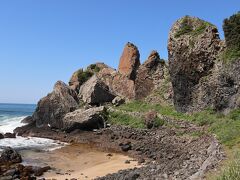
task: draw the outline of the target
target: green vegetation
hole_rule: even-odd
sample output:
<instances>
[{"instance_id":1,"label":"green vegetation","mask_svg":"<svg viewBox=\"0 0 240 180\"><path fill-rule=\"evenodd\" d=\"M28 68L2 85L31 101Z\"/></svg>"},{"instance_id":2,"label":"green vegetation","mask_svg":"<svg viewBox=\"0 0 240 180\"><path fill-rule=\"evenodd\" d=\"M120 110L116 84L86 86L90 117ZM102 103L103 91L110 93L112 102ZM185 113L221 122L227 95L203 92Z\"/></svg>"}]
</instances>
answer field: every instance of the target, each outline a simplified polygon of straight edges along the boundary
<instances>
[{"instance_id":1,"label":"green vegetation","mask_svg":"<svg viewBox=\"0 0 240 180\"><path fill-rule=\"evenodd\" d=\"M192 122L197 124L201 126L207 126L210 133L216 134L219 140L224 144L229 147L231 147L235 145L240 142L240 110L234 110L230 113L227 115L220 114L215 112L211 109L207 109L204 111L198 112L191 115L186 114L182 113L176 111L173 106L165 106L148 104L144 102L138 101L133 101L128 103L121 106L117 107L117 109L129 112L147 112L150 110L154 110L163 115L173 118L177 120L184 120Z\"/></svg>"},{"instance_id":2,"label":"green vegetation","mask_svg":"<svg viewBox=\"0 0 240 180\"><path fill-rule=\"evenodd\" d=\"M224 63L227 63L225 64L232 62L238 58L240 58L240 49L235 48L231 48L227 47L225 51L220 55L220 58L223 59Z\"/></svg>"},{"instance_id":3,"label":"green vegetation","mask_svg":"<svg viewBox=\"0 0 240 180\"><path fill-rule=\"evenodd\" d=\"M119 112L109 112L108 115L108 122L114 124L119 125L123 125L128 126L134 128L145 128L145 126L144 121L140 118L134 117L127 114L126 114Z\"/></svg>"},{"instance_id":4,"label":"green vegetation","mask_svg":"<svg viewBox=\"0 0 240 180\"><path fill-rule=\"evenodd\" d=\"M239 180L240 178L240 154L238 153L237 153L234 158L234 159L226 169L225 167L225 169L220 176L215 179L218 180Z\"/></svg>"},{"instance_id":5,"label":"green vegetation","mask_svg":"<svg viewBox=\"0 0 240 180\"><path fill-rule=\"evenodd\" d=\"M240 57L240 12L237 13L228 18L224 20L223 27L225 37L226 45L227 47L225 51L222 55L223 60L228 63Z\"/></svg>"},{"instance_id":6,"label":"green vegetation","mask_svg":"<svg viewBox=\"0 0 240 180\"><path fill-rule=\"evenodd\" d=\"M236 14L235 14L228 18L224 20L223 24L223 28L225 37L226 44L228 48L235 48L239 49L240 47L240 12Z\"/></svg>"},{"instance_id":7,"label":"green vegetation","mask_svg":"<svg viewBox=\"0 0 240 180\"><path fill-rule=\"evenodd\" d=\"M92 72L88 70L84 71L83 69L79 69L76 73L77 73L79 83L82 84L92 77L93 73Z\"/></svg>"},{"instance_id":8,"label":"green vegetation","mask_svg":"<svg viewBox=\"0 0 240 180\"><path fill-rule=\"evenodd\" d=\"M186 34L191 35L195 37L203 33L208 26L215 26L210 23L199 19L200 23L200 25L194 29L193 25L192 27L192 22L191 22L192 20L189 16L185 16L182 20L180 29L176 32L175 37L176 38L180 37L182 35Z\"/></svg>"},{"instance_id":9,"label":"green vegetation","mask_svg":"<svg viewBox=\"0 0 240 180\"><path fill-rule=\"evenodd\" d=\"M165 123L165 126L173 127L180 130L176 130L176 135L180 136L184 136L199 137L208 132L216 135L218 139L224 146L229 151L228 154L233 152L235 149L239 150L240 140L240 109L232 110L228 115L224 115L216 112L211 109L207 109L204 111L198 112L190 115L182 113L176 112L173 106L165 106L149 104L145 102L141 101L133 101L122 105L115 108L118 110L124 112L148 112L151 110L166 116L173 118L177 121L178 120L183 120L198 124L198 125L206 127L207 132L200 131L192 132L185 132L181 131L177 125ZM210 179L223 180L236 180L240 179L240 153L235 157L229 158L230 164L224 165L224 170L217 179L215 173L213 177L208 178ZM127 113L121 113L111 112L109 119L111 123L125 125L132 127L139 128L145 128L144 122L141 118L137 118L127 115ZM162 126L163 122L161 119L155 120L156 126Z\"/></svg>"},{"instance_id":10,"label":"green vegetation","mask_svg":"<svg viewBox=\"0 0 240 180\"><path fill-rule=\"evenodd\" d=\"M153 123L153 127L160 127L164 125L164 120L163 120L158 117L156 118L155 118Z\"/></svg>"},{"instance_id":11,"label":"green vegetation","mask_svg":"<svg viewBox=\"0 0 240 180\"><path fill-rule=\"evenodd\" d=\"M87 68L89 69L96 73L100 71L101 70L96 64L92 64Z\"/></svg>"},{"instance_id":12,"label":"green vegetation","mask_svg":"<svg viewBox=\"0 0 240 180\"><path fill-rule=\"evenodd\" d=\"M182 35L187 34L193 31L193 28L190 24L189 19L190 21L189 16L185 16L187 17L184 17L181 23L181 25L180 29L176 32L175 37L176 38L180 37Z\"/></svg>"}]
</instances>

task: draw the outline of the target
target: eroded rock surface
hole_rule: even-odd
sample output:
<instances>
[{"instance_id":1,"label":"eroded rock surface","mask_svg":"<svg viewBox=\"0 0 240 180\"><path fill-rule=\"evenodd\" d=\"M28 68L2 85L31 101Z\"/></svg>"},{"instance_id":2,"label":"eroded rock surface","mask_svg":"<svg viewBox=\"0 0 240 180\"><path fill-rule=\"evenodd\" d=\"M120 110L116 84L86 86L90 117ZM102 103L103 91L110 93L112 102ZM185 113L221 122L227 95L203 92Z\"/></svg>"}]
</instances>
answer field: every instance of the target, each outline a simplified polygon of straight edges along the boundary
<instances>
[{"instance_id":1,"label":"eroded rock surface","mask_svg":"<svg viewBox=\"0 0 240 180\"><path fill-rule=\"evenodd\" d=\"M157 51L152 51L147 60L141 65L140 66L137 72L137 77L135 83L135 98L138 99L142 99L146 97L151 94L153 90L159 88L157 87L161 86L161 81L164 80L165 76L164 75L164 69L166 68L165 63L165 61L160 59L160 57Z\"/></svg>"},{"instance_id":2,"label":"eroded rock surface","mask_svg":"<svg viewBox=\"0 0 240 180\"><path fill-rule=\"evenodd\" d=\"M219 54L222 48L222 43L219 37L218 29L213 25L205 21L193 17L185 16L176 22L171 29L169 36L168 48L169 60L169 68L173 86L174 94L174 103L177 110L182 112L191 111L198 106L193 103L193 97L200 80L211 73L211 69L212 70Z\"/></svg>"},{"instance_id":3,"label":"eroded rock surface","mask_svg":"<svg viewBox=\"0 0 240 180\"><path fill-rule=\"evenodd\" d=\"M76 129L87 130L91 130L96 129L103 128L105 123L105 117L104 115L106 110L103 105L100 107L96 107L85 110L86 109L79 109L73 112L68 113L64 116L63 121L63 130L70 132Z\"/></svg>"},{"instance_id":4,"label":"eroded rock surface","mask_svg":"<svg viewBox=\"0 0 240 180\"><path fill-rule=\"evenodd\" d=\"M36 123L37 127L46 126L50 126L56 128L62 128L62 119L66 113L71 112L77 109L78 105L78 100L77 95L74 90L70 89L71 88L64 83L60 81L59 81L55 84L53 92L49 94L45 97L41 99L38 103L36 110L33 115L33 120L37 122Z\"/></svg>"},{"instance_id":5,"label":"eroded rock surface","mask_svg":"<svg viewBox=\"0 0 240 180\"><path fill-rule=\"evenodd\" d=\"M5 149L4 150L1 154L0 159L0 165L2 164L6 164L6 163L8 164L21 163L22 161L21 155L18 153L13 149L9 147Z\"/></svg>"},{"instance_id":6,"label":"eroded rock surface","mask_svg":"<svg viewBox=\"0 0 240 180\"><path fill-rule=\"evenodd\" d=\"M103 63L95 63L90 65L84 70L85 69L80 69L75 72L74 72L69 81L69 86L78 93L81 86L82 85L91 77L95 74L99 72L101 70L105 68L108 68L108 66Z\"/></svg>"},{"instance_id":7,"label":"eroded rock surface","mask_svg":"<svg viewBox=\"0 0 240 180\"><path fill-rule=\"evenodd\" d=\"M123 51L122 56L121 56L119 65L118 69L119 73L128 77L130 79L135 81L136 75L137 70L140 65L140 54L137 47L133 44L129 42L128 42L125 47Z\"/></svg>"},{"instance_id":8,"label":"eroded rock surface","mask_svg":"<svg viewBox=\"0 0 240 180\"><path fill-rule=\"evenodd\" d=\"M115 97L115 95L114 94L110 92L109 87L99 78L95 75L94 75L85 83L81 86L79 93L79 98L84 102L88 104L95 105L99 105L108 102L112 102L112 101Z\"/></svg>"}]
</instances>

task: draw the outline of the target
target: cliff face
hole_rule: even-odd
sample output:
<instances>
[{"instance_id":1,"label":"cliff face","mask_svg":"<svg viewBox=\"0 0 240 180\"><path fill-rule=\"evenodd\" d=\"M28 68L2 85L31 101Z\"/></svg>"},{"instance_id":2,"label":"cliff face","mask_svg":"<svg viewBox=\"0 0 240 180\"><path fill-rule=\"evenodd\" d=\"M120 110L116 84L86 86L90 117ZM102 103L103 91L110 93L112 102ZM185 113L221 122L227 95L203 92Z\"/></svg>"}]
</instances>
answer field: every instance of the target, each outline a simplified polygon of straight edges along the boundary
<instances>
[{"instance_id":1,"label":"cliff face","mask_svg":"<svg viewBox=\"0 0 240 180\"><path fill-rule=\"evenodd\" d=\"M178 111L186 112L199 111L203 109L211 107L219 111L228 111L228 109L237 108L236 98L238 93L239 81L238 73L236 73L236 69L239 69L239 61L236 59L233 63L229 64L224 63L221 55L223 54L226 49L225 43L220 40L217 28L213 25L197 18L187 16L178 20L173 26L170 32L168 46L170 72L174 93L174 105Z\"/></svg>"}]
</instances>

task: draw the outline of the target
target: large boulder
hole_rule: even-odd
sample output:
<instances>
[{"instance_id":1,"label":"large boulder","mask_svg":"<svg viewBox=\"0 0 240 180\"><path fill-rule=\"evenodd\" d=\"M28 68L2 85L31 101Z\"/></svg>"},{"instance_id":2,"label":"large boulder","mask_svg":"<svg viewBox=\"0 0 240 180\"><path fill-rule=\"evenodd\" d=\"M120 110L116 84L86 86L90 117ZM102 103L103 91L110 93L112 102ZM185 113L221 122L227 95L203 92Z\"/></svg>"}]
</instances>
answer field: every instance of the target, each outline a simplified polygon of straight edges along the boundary
<instances>
[{"instance_id":1,"label":"large boulder","mask_svg":"<svg viewBox=\"0 0 240 180\"><path fill-rule=\"evenodd\" d=\"M10 164L17 163L21 163L22 161L21 155L19 154L13 149L9 147L5 148L7 149L4 149L0 157L0 164Z\"/></svg>"},{"instance_id":2,"label":"large boulder","mask_svg":"<svg viewBox=\"0 0 240 180\"><path fill-rule=\"evenodd\" d=\"M121 56L119 65L118 69L119 73L128 77L129 79L134 80L135 80L136 76L136 72L138 68L140 65L140 54L137 47L133 44L129 42L128 42L125 47L123 51L122 56Z\"/></svg>"},{"instance_id":3,"label":"large boulder","mask_svg":"<svg viewBox=\"0 0 240 180\"><path fill-rule=\"evenodd\" d=\"M87 82L82 85L79 92L79 98L84 102L91 105L99 105L107 102L111 102L115 97L115 95L114 94L110 92L109 87L100 79L95 75L94 76L90 78Z\"/></svg>"},{"instance_id":4,"label":"large boulder","mask_svg":"<svg viewBox=\"0 0 240 180\"><path fill-rule=\"evenodd\" d=\"M54 128L62 128L62 119L66 113L71 112L77 109L78 105L78 99L77 95L74 90L70 89L71 88L64 83L60 81L59 81L55 84L53 92L49 94L38 102L38 105L33 115L33 119L36 123L37 127L48 126L50 126Z\"/></svg>"},{"instance_id":5,"label":"large boulder","mask_svg":"<svg viewBox=\"0 0 240 180\"><path fill-rule=\"evenodd\" d=\"M177 110L182 112L193 111L197 109L201 109L207 107L212 103L211 101L207 102L204 100L200 102L196 102L196 98L199 96L195 93L197 88L198 90L200 81L206 77L211 74L218 56L220 52L223 48L223 43L221 42L217 28L213 25L207 22L197 18L193 17L185 16L177 21L172 27L169 36L168 44L169 64L169 68L173 87L174 95L174 104ZM209 91L208 87L206 91ZM205 94L203 93L203 99Z\"/></svg>"},{"instance_id":6,"label":"large boulder","mask_svg":"<svg viewBox=\"0 0 240 180\"><path fill-rule=\"evenodd\" d=\"M161 59L157 51L152 51L147 60L141 65L140 66L137 73L137 77L135 83L135 98L138 99L142 99L146 97L150 94L151 94L153 90L158 88L161 83L165 78L165 70L166 68L165 61Z\"/></svg>"},{"instance_id":7,"label":"large boulder","mask_svg":"<svg viewBox=\"0 0 240 180\"><path fill-rule=\"evenodd\" d=\"M67 131L65 132L70 132L76 129L86 130L90 130L102 128L104 127L105 116L106 110L103 106L99 106L101 107L94 107L86 110L84 109L79 109L73 112L68 113L64 116L63 121L63 130Z\"/></svg>"}]
</instances>

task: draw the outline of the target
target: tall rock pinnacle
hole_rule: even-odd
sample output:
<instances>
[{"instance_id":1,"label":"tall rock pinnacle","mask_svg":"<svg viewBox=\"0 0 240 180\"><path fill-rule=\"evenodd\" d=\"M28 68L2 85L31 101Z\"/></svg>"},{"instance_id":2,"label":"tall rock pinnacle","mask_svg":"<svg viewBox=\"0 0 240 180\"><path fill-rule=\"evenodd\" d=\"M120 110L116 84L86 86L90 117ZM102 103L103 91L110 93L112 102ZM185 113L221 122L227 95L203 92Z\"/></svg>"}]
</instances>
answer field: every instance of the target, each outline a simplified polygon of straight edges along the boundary
<instances>
[{"instance_id":1,"label":"tall rock pinnacle","mask_svg":"<svg viewBox=\"0 0 240 180\"><path fill-rule=\"evenodd\" d=\"M126 44L121 57L118 69L119 73L128 77L129 79L134 80L135 80L136 76L136 72L138 68L140 65L140 54L137 47L133 44L128 42L127 44Z\"/></svg>"}]
</instances>

